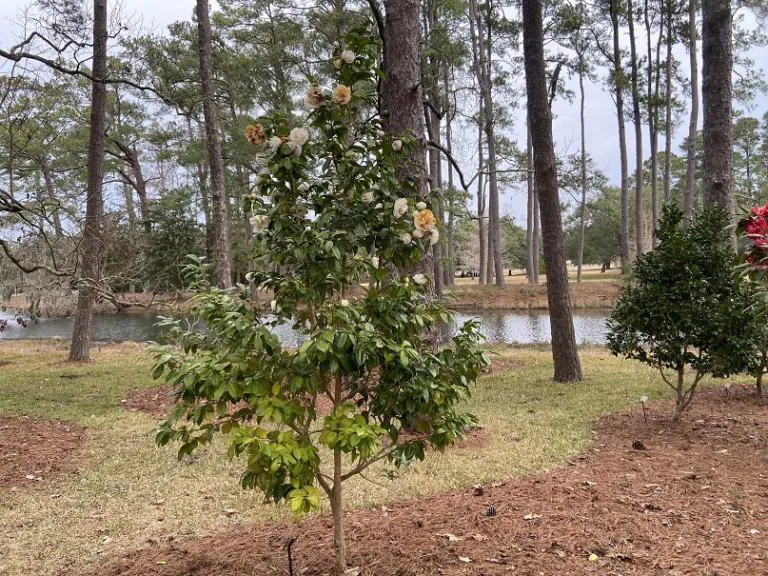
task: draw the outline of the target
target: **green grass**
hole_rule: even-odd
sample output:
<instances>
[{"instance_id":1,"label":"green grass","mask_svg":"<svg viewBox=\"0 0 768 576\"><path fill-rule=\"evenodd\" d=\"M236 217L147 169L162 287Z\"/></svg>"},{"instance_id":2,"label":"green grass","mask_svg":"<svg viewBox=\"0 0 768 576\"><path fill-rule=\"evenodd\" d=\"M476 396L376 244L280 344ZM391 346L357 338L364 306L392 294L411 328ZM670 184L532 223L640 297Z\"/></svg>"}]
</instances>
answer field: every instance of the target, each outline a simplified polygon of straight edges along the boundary
<instances>
[{"instance_id":1,"label":"green grass","mask_svg":"<svg viewBox=\"0 0 768 576\"><path fill-rule=\"evenodd\" d=\"M155 421L146 415L117 408L118 400L131 388L152 385L149 373L151 359L134 343L95 349L93 362L84 366L63 363L67 353L61 343L4 343L0 343L0 362L11 361L0 368L0 413L72 420L87 428L86 444L72 470L32 491L1 492L0 510L0 575L53 574L65 569L76 572L93 567L119 553L172 537L199 536L237 523L289 517L284 508L261 504L260 495L239 490L240 462L227 462L222 441L199 451L191 461L177 462L174 448L155 448L152 431ZM356 478L346 485L345 500L348 506L361 507L384 504L426 493L458 488L551 467L583 450L590 440L590 425L602 414L635 405L644 393L652 399L666 396L664 385L654 372L640 365L612 357L602 348L584 348L581 353L586 380L578 384L558 384L551 382L552 364L549 350L543 347L492 349L521 365L481 378L467 408L479 417L488 441L480 447L433 453L394 481L387 481L383 464L367 475L376 482ZM238 514L228 516L223 510L236 509Z\"/></svg>"}]
</instances>

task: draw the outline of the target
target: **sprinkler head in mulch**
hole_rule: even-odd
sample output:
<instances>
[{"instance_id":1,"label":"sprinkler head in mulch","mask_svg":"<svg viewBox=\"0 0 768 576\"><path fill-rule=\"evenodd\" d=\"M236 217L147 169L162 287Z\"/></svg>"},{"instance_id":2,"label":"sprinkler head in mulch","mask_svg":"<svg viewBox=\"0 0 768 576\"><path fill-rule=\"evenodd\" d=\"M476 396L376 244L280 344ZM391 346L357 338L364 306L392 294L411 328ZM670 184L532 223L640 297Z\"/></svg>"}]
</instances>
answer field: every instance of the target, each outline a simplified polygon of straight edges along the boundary
<instances>
[{"instance_id":1,"label":"sprinkler head in mulch","mask_svg":"<svg viewBox=\"0 0 768 576\"><path fill-rule=\"evenodd\" d=\"M632 449L635 450L646 450L646 448L644 444L641 440L634 440L632 444Z\"/></svg>"},{"instance_id":2,"label":"sprinkler head in mulch","mask_svg":"<svg viewBox=\"0 0 768 576\"><path fill-rule=\"evenodd\" d=\"M494 505L490 505L487 509L485 513L485 516L490 517L496 516L498 514Z\"/></svg>"}]
</instances>

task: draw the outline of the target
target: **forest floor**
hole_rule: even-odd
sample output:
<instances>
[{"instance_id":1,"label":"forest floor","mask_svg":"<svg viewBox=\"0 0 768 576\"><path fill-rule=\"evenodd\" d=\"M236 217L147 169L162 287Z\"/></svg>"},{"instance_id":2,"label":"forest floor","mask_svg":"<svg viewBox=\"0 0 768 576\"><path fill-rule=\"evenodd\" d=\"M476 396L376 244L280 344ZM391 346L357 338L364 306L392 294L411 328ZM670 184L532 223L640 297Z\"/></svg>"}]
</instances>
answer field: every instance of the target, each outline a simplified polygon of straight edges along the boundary
<instances>
[{"instance_id":1,"label":"forest floor","mask_svg":"<svg viewBox=\"0 0 768 576\"><path fill-rule=\"evenodd\" d=\"M426 460L389 482L385 466L345 486L350 563L369 575L484 574L754 574L768 573L761 537L768 529L765 443L768 412L749 392L733 387L727 399L720 385L704 393L681 425L669 426L670 405L664 400L648 405L649 422L646 426L637 400L644 394L657 401L668 395L656 373L592 346L580 349L587 381L573 386L551 382L551 355L546 347L496 347L496 369L479 380L467 408L480 418L482 441L428 454ZM51 455L58 444L65 445L50 469L18 459L18 448L8 452L0 425L0 476L14 476L0 487L0 572L3 576L81 574L254 575L287 573L282 538L296 534L297 575L324 574L330 568L328 517L324 513L293 524L284 508L262 504L260 495L238 489L242 462L228 462L221 440L178 463L174 448L157 449L152 441L156 417L120 405L131 390L156 386L149 376L151 360L138 344L97 347L88 365L68 365L63 343L1 342L0 351L0 411L3 426L54 420L49 429L62 438L33 434L26 443ZM483 496L473 496L472 485L484 485ZM498 510L494 517L483 515L491 504ZM643 449L632 449L638 439Z\"/></svg>"}]
</instances>

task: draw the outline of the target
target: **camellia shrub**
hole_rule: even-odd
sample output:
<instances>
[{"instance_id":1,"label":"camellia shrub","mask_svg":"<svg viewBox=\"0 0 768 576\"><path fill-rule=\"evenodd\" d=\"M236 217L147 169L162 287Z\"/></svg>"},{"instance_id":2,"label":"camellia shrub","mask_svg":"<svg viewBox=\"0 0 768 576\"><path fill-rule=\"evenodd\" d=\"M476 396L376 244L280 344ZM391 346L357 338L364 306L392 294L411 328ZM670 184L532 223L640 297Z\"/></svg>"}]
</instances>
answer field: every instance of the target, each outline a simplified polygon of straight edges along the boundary
<instances>
[{"instance_id":1,"label":"camellia shrub","mask_svg":"<svg viewBox=\"0 0 768 576\"><path fill-rule=\"evenodd\" d=\"M733 272L733 252L725 213L720 211L704 211L686 223L678 206L665 207L658 231L659 244L657 248L637 258L630 283L623 289L609 322L608 347L613 354L640 361L658 369L665 382L676 392L674 420L678 419L691 402L700 380L708 374L721 378L746 369L750 366L754 333L749 288Z\"/></svg>"},{"instance_id":2,"label":"camellia shrub","mask_svg":"<svg viewBox=\"0 0 768 576\"><path fill-rule=\"evenodd\" d=\"M297 516L321 508L321 495L328 497L334 520L335 571L342 575L346 567L342 517L342 482L382 460L399 467L424 456L428 445L441 449L462 436L475 417L459 410L487 359L478 345L478 324L466 322L447 346L437 347L435 333L440 322L451 322L451 316L430 293L429 277L416 271L420 258L438 238L438 226L425 198L417 197L414 182L397 180L395 174L413 137L385 134L375 113L376 74L373 38L354 31L331 57L336 82L325 88L310 78L306 96L307 117L297 124L278 117L264 117L245 131L263 171L256 179L253 192L246 200L255 234L250 257L267 265L248 276L253 290L221 291L206 285L194 299L193 313L205 328L186 332L176 325L180 345L157 348L154 375L173 385L177 406L156 436L159 444L181 441L180 458L221 434L229 438L229 457L243 460L242 487L261 490L269 501L286 503ZM287 324L303 336L303 343L294 349L282 345L273 330ZM271 293L262 303L257 296Z\"/></svg>"}]
</instances>

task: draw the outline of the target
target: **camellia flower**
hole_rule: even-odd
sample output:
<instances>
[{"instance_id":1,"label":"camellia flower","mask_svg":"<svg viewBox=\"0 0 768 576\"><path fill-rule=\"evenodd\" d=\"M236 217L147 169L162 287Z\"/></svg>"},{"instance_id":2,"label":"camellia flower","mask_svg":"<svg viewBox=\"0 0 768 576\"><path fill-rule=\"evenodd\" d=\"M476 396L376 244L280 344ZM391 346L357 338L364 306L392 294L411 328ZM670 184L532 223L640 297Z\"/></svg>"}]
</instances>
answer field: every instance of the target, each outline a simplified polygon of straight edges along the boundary
<instances>
[{"instance_id":1,"label":"camellia flower","mask_svg":"<svg viewBox=\"0 0 768 576\"><path fill-rule=\"evenodd\" d=\"M338 85L335 89L333 95L333 100L338 103L344 105L348 104L351 100L351 89L344 85Z\"/></svg>"},{"instance_id":2,"label":"camellia flower","mask_svg":"<svg viewBox=\"0 0 768 576\"><path fill-rule=\"evenodd\" d=\"M400 237L403 243L403 244L407 245L411 244L412 240L412 235L406 232L405 232Z\"/></svg>"},{"instance_id":3,"label":"camellia flower","mask_svg":"<svg viewBox=\"0 0 768 576\"><path fill-rule=\"evenodd\" d=\"M750 213L756 216L763 217L768 216L768 204L767 204L763 206L753 206L750 211Z\"/></svg>"},{"instance_id":4,"label":"camellia flower","mask_svg":"<svg viewBox=\"0 0 768 576\"><path fill-rule=\"evenodd\" d=\"M334 61L334 65L336 69L341 69L343 63L341 59L339 59Z\"/></svg>"},{"instance_id":5,"label":"camellia flower","mask_svg":"<svg viewBox=\"0 0 768 576\"><path fill-rule=\"evenodd\" d=\"M393 213L395 218L398 219L404 215L408 212L408 202L406 198L400 198L395 201Z\"/></svg>"},{"instance_id":6,"label":"camellia flower","mask_svg":"<svg viewBox=\"0 0 768 576\"><path fill-rule=\"evenodd\" d=\"M379 209L383 208L383 204L379 203L377 203L374 207L375 209Z\"/></svg>"},{"instance_id":7,"label":"camellia flower","mask_svg":"<svg viewBox=\"0 0 768 576\"><path fill-rule=\"evenodd\" d=\"M401 150L402 146L402 141L398 139L398 140L393 141L392 146L392 147L394 151L398 151Z\"/></svg>"},{"instance_id":8,"label":"camellia flower","mask_svg":"<svg viewBox=\"0 0 768 576\"><path fill-rule=\"evenodd\" d=\"M264 132L261 124L251 124L246 128L245 132L245 136L251 144L256 145L263 145L266 141L266 136Z\"/></svg>"},{"instance_id":9,"label":"camellia flower","mask_svg":"<svg viewBox=\"0 0 768 576\"><path fill-rule=\"evenodd\" d=\"M305 128L297 127L292 129L289 135L290 141L294 142L302 146L308 141L309 136L308 132Z\"/></svg>"},{"instance_id":10,"label":"camellia flower","mask_svg":"<svg viewBox=\"0 0 768 576\"><path fill-rule=\"evenodd\" d=\"M342 307L346 307L349 306L349 301L346 299L341 299L339 302Z\"/></svg>"},{"instance_id":11,"label":"camellia flower","mask_svg":"<svg viewBox=\"0 0 768 576\"><path fill-rule=\"evenodd\" d=\"M371 258L371 262L374 268L378 269L379 265L379 259L376 255Z\"/></svg>"},{"instance_id":12,"label":"camellia flower","mask_svg":"<svg viewBox=\"0 0 768 576\"><path fill-rule=\"evenodd\" d=\"M745 230L746 234L750 237L757 236L764 236L768 227L768 222L761 216L759 216L754 218L750 218L747 222L745 226Z\"/></svg>"},{"instance_id":13,"label":"camellia flower","mask_svg":"<svg viewBox=\"0 0 768 576\"><path fill-rule=\"evenodd\" d=\"M345 62L349 64L350 64L355 60L356 56L356 54L351 50L344 50L341 54L341 59Z\"/></svg>"},{"instance_id":14,"label":"camellia flower","mask_svg":"<svg viewBox=\"0 0 768 576\"><path fill-rule=\"evenodd\" d=\"M423 274L419 273L418 274L414 274L413 277L414 282L418 285L424 285L428 282L428 278Z\"/></svg>"},{"instance_id":15,"label":"camellia flower","mask_svg":"<svg viewBox=\"0 0 768 576\"><path fill-rule=\"evenodd\" d=\"M425 208L419 211L414 214L414 226L418 229L424 232L429 232L436 226L436 220L434 215L431 210Z\"/></svg>"},{"instance_id":16,"label":"camellia flower","mask_svg":"<svg viewBox=\"0 0 768 576\"><path fill-rule=\"evenodd\" d=\"M266 177L265 174L261 173L259 175L258 173L254 179L254 183L255 187L260 185L266 181Z\"/></svg>"},{"instance_id":17,"label":"camellia flower","mask_svg":"<svg viewBox=\"0 0 768 576\"><path fill-rule=\"evenodd\" d=\"M251 225L253 229L254 233L258 234L268 229L269 224L270 220L266 215L255 215L249 219Z\"/></svg>"},{"instance_id":18,"label":"camellia flower","mask_svg":"<svg viewBox=\"0 0 768 576\"><path fill-rule=\"evenodd\" d=\"M361 197L362 201L366 203L370 203L374 200L374 196L372 191L368 191L364 193L363 193Z\"/></svg>"},{"instance_id":19,"label":"camellia flower","mask_svg":"<svg viewBox=\"0 0 768 576\"><path fill-rule=\"evenodd\" d=\"M427 207L426 203L422 202L418 202L416 205L416 209L420 211L426 209Z\"/></svg>"},{"instance_id":20,"label":"camellia flower","mask_svg":"<svg viewBox=\"0 0 768 576\"><path fill-rule=\"evenodd\" d=\"M430 232L430 245L433 245L437 243L439 239L439 232L437 228L433 228Z\"/></svg>"},{"instance_id":21,"label":"camellia flower","mask_svg":"<svg viewBox=\"0 0 768 576\"><path fill-rule=\"evenodd\" d=\"M298 186L298 190L302 192L304 192L308 190L309 189L309 185L307 182L303 182Z\"/></svg>"},{"instance_id":22,"label":"camellia flower","mask_svg":"<svg viewBox=\"0 0 768 576\"><path fill-rule=\"evenodd\" d=\"M270 303L270 306L273 313L277 312L278 310L278 304L276 300L272 300Z\"/></svg>"},{"instance_id":23,"label":"camellia flower","mask_svg":"<svg viewBox=\"0 0 768 576\"><path fill-rule=\"evenodd\" d=\"M379 137L383 137L385 136L385 132L383 130L379 129L377 130L377 134Z\"/></svg>"},{"instance_id":24,"label":"camellia flower","mask_svg":"<svg viewBox=\"0 0 768 576\"><path fill-rule=\"evenodd\" d=\"M305 99L305 105L307 109L312 110L316 109L323 105L325 98L322 91L319 87L315 86L311 86L307 91Z\"/></svg>"},{"instance_id":25,"label":"camellia flower","mask_svg":"<svg viewBox=\"0 0 768 576\"><path fill-rule=\"evenodd\" d=\"M424 234L421 230L417 229L415 229L412 233L412 237L419 239L423 238Z\"/></svg>"},{"instance_id":26,"label":"camellia flower","mask_svg":"<svg viewBox=\"0 0 768 576\"><path fill-rule=\"evenodd\" d=\"M288 151L295 156L300 156L302 152L302 146L299 144L293 141L288 141L287 144Z\"/></svg>"},{"instance_id":27,"label":"camellia flower","mask_svg":"<svg viewBox=\"0 0 768 576\"><path fill-rule=\"evenodd\" d=\"M281 138L277 136L273 136L269 141L269 145L273 152L278 150L279 148L282 144L282 140Z\"/></svg>"}]
</instances>

